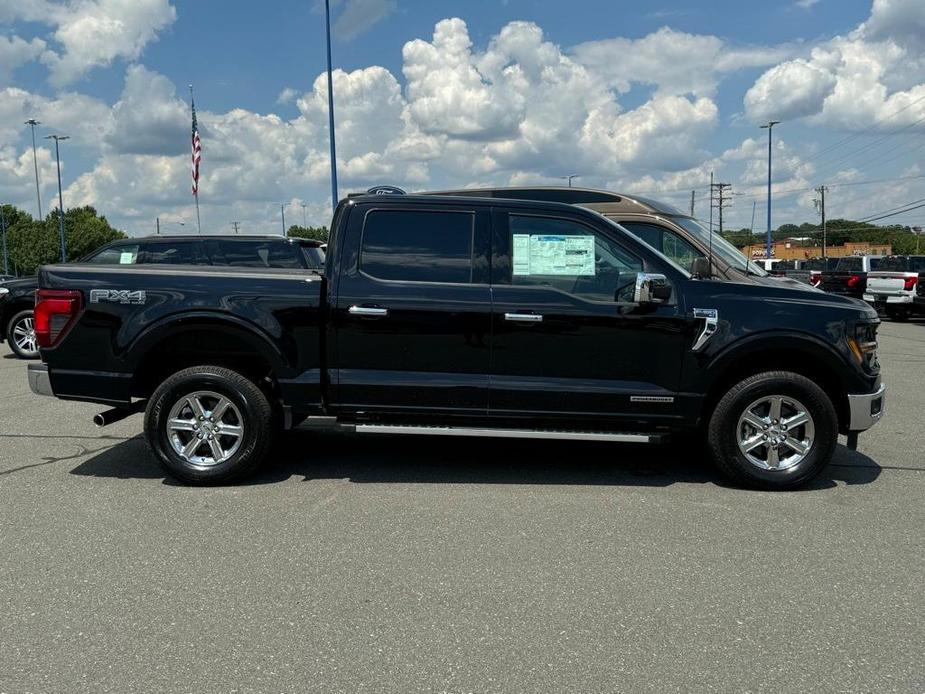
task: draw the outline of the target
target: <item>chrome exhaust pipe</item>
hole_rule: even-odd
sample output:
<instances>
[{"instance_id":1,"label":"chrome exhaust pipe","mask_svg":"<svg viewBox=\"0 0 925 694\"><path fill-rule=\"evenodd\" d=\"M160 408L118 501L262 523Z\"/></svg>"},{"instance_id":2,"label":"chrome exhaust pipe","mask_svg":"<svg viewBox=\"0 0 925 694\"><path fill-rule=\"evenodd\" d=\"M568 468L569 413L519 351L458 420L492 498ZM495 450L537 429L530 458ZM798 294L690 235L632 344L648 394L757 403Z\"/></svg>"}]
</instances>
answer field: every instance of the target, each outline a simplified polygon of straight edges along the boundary
<instances>
[{"instance_id":1,"label":"chrome exhaust pipe","mask_svg":"<svg viewBox=\"0 0 925 694\"><path fill-rule=\"evenodd\" d=\"M143 410L145 405L145 401L140 401L127 407L119 407L110 409L97 414L93 418L93 423L98 427L104 427L124 419Z\"/></svg>"}]
</instances>

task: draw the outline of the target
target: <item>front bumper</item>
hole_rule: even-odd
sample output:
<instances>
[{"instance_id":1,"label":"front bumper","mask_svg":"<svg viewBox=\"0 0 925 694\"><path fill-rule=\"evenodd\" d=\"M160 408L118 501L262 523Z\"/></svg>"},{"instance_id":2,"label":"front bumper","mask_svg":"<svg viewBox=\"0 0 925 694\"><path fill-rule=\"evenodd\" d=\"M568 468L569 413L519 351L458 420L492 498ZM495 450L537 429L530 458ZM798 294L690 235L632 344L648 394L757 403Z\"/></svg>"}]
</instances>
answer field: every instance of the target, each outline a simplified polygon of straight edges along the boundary
<instances>
[{"instance_id":1,"label":"front bumper","mask_svg":"<svg viewBox=\"0 0 925 694\"><path fill-rule=\"evenodd\" d=\"M28 364L27 371L29 386L33 393L45 396L54 396L50 381L47 364L41 363L39 364Z\"/></svg>"},{"instance_id":2,"label":"front bumper","mask_svg":"<svg viewBox=\"0 0 925 694\"><path fill-rule=\"evenodd\" d=\"M882 384L875 392L866 394L848 394L850 419L849 417L849 431L856 432L864 431L872 427L882 418L884 411L886 386Z\"/></svg>"}]
</instances>

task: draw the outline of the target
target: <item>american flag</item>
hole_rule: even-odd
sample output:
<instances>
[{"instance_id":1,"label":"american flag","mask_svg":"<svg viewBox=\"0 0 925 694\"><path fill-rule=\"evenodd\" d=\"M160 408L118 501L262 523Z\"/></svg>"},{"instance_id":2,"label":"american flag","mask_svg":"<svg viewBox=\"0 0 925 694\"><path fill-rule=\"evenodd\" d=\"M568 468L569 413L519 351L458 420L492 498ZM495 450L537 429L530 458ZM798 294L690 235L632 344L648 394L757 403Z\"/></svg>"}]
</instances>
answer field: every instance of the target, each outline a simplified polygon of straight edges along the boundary
<instances>
[{"instance_id":1,"label":"american flag","mask_svg":"<svg viewBox=\"0 0 925 694\"><path fill-rule=\"evenodd\" d=\"M192 176L192 194L198 197L198 192L200 172L201 148L201 143L199 134L194 102L191 99L192 119L192 132L191 136L192 154L192 166L191 170Z\"/></svg>"}]
</instances>

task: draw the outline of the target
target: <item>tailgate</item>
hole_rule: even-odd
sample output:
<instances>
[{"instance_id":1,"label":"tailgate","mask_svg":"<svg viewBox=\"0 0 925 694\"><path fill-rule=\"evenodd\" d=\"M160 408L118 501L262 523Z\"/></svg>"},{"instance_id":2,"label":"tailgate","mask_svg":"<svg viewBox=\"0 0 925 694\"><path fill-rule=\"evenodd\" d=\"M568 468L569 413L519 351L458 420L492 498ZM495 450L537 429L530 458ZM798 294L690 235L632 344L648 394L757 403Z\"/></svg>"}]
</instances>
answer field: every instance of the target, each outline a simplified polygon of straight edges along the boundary
<instances>
[{"instance_id":1,"label":"tailgate","mask_svg":"<svg viewBox=\"0 0 925 694\"><path fill-rule=\"evenodd\" d=\"M867 290L868 294L881 295L898 295L903 293L906 282L906 275L909 273L887 272L873 272L868 275ZM911 277L916 275L908 274Z\"/></svg>"}]
</instances>

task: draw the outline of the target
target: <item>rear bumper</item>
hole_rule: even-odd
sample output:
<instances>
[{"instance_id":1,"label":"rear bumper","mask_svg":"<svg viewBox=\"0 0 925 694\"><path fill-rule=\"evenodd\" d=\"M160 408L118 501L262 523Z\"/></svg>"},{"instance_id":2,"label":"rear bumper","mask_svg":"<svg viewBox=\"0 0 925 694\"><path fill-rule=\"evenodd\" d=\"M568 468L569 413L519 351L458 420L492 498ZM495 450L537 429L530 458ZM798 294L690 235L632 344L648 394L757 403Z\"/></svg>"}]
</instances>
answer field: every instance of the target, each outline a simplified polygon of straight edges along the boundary
<instances>
[{"instance_id":1,"label":"rear bumper","mask_svg":"<svg viewBox=\"0 0 925 694\"><path fill-rule=\"evenodd\" d=\"M49 376L47 364L41 363L39 364L28 364L27 369L28 382L32 392L38 395L49 396L54 396Z\"/></svg>"},{"instance_id":2,"label":"rear bumper","mask_svg":"<svg viewBox=\"0 0 925 694\"><path fill-rule=\"evenodd\" d=\"M870 303L876 304L880 303L893 304L908 304L913 303L915 297L911 294L876 294L866 293L864 296L864 300Z\"/></svg>"},{"instance_id":3,"label":"rear bumper","mask_svg":"<svg viewBox=\"0 0 925 694\"><path fill-rule=\"evenodd\" d=\"M848 431L858 432L867 430L876 424L882 417L884 412L886 387L882 384L875 392L867 394L848 394L850 417Z\"/></svg>"}]
</instances>

